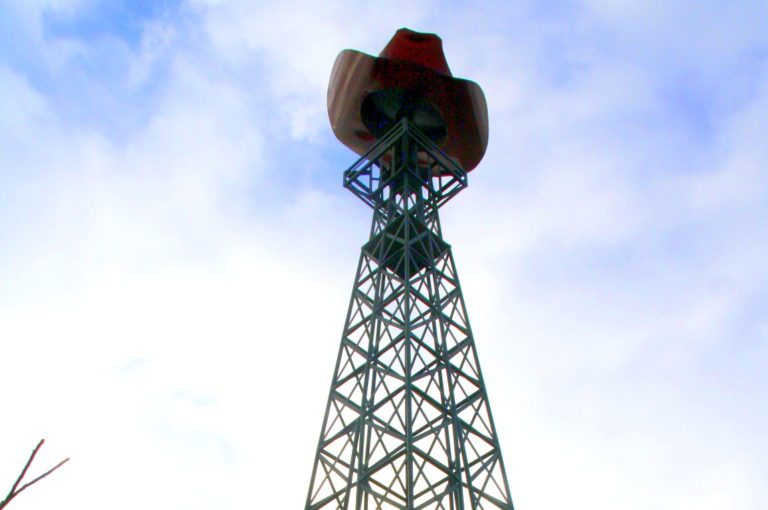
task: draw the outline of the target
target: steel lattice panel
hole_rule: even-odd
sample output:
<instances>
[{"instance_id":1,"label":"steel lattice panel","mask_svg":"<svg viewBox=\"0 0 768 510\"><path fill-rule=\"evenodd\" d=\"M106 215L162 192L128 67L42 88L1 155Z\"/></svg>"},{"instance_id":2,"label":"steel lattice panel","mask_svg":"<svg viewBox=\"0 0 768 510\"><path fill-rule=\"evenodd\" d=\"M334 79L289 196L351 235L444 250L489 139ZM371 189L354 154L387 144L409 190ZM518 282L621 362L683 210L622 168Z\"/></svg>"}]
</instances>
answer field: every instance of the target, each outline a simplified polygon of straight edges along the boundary
<instances>
[{"instance_id":1,"label":"steel lattice panel","mask_svg":"<svg viewBox=\"0 0 768 510\"><path fill-rule=\"evenodd\" d=\"M367 155L345 173L345 184L375 209L370 239L361 254L310 483L306 509L408 509L512 509L506 475L450 246L443 241L437 208L466 185L466 174L456 166L435 172L429 166L450 164L450 160L404 120Z\"/></svg>"}]
</instances>

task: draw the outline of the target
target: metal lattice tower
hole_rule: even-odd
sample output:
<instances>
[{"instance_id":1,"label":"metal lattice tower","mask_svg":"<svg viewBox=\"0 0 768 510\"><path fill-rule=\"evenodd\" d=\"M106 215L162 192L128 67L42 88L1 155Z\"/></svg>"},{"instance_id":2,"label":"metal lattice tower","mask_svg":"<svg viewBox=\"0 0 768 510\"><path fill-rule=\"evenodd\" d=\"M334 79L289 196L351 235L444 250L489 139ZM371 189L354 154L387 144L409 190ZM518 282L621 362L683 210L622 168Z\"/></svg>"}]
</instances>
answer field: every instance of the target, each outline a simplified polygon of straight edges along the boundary
<instances>
[{"instance_id":1,"label":"metal lattice tower","mask_svg":"<svg viewBox=\"0 0 768 510\"><path fill-rule=\"evenodd\" d=\"M370 239L362 249L316 455L305 509L347 510L422 509L463 510L513 509L499 443L450 246L443 239L437 210L467 185L467 173L404 117L377 144L344 174L344 185L374 209Z\"/></svg>"}]
</instances>

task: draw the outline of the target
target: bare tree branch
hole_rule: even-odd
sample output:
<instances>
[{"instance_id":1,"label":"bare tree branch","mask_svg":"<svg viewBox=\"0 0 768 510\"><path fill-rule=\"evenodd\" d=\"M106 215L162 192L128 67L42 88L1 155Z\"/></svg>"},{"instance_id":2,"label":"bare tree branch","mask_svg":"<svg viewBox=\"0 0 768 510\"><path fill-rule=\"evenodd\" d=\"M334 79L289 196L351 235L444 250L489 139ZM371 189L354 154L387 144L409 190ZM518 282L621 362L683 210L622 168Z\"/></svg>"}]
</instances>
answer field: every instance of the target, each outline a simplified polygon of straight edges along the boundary
<instances>
[{"instance_id":1,"label":"bare tree branch","mask_svg":"<svg viewBox=\"0 0 768 510\"><path fill-rule=\"evenodd\" d=\"M15 482L10 491L6 499L15 493L17 488L19 484L22 480L35 457L37 453L44 443L44 439L41 439L40 441L34 449L26 463L21 473Z\"/></svg>"},{"instance_id":2,"label":"bare tree branch","mask_svg":"<svg viewBox=\"0 0 768 510\"><path fill-rule=\"evenodd\" d=\"M19 488L19 485L22 481L37 453L45 441L42 438L31 454L24 467L21 473L13 485L10 491L4 500L0 501L0 510L6 507L9 502L27 488L49 475L68 461L71 460L68 458L64 459L52 468L41 475L26 483Z\"/></svg>"}]
</instances>

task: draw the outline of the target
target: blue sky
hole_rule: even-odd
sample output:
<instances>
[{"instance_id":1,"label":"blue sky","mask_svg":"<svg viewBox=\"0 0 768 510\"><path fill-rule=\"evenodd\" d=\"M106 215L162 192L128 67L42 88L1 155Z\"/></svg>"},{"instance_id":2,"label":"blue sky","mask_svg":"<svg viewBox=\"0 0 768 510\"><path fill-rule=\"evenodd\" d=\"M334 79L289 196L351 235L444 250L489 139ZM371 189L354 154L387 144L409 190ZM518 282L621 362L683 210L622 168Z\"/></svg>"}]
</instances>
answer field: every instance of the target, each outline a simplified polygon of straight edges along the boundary
<instances>
[{"instance_id":1,"label":"blue sky","mask_svg":"<svg viewBox=\"0 0 768 510\"><path fill-rule=\"evenodd\" d=\"M491 136L486 158L470 176L470 187L443 209L444 236L453 246L518 509L763 509L768 507L768 399L768 186L768 39L766 2L588 0L564 2L258 2L242 0L127 2L88 0L9 0L0 5L0 333L3 344L3 431L0 441L0 480L10 485L35 441L48 438L38 469L69 455L73 462L13 503L18 510L57 506L85 508L291 508L303 502L359 248L369 231L369 210L341 187L341 172L356 159L331 134L325 111L326 85L335 54L347 47L377 54L400 26L441 34L451 71L481 84L489 101Z\"/></svg>"}]
</instances>

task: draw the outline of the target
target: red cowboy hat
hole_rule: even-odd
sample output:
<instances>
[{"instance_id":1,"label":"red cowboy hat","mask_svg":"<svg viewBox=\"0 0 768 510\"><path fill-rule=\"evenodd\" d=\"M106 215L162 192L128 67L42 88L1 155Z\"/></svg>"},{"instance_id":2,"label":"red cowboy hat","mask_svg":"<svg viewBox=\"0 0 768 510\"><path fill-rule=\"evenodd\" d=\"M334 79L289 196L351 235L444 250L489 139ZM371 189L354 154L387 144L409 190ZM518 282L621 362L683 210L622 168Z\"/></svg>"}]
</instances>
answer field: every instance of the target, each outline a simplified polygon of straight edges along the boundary
<instances>
[{"instance_id":1,"label":"red cowboy hat","mask_svg":"<svg viewBox=\"0 0 768 510\"><path fill-rule=\"evenodd\" d=\"M488 140L488 118L486 102L481 88L474 82L453 77L443 54L441 39L437 35L418 33L404 28L399 29L377 58L358 51L346 49L337 56L332 72L327 95L329 119L336 138L361 156L368 151L399 119L406 115L447 154L468 171L476 167L484 155Z\"/></svg>"}]
</instances>

